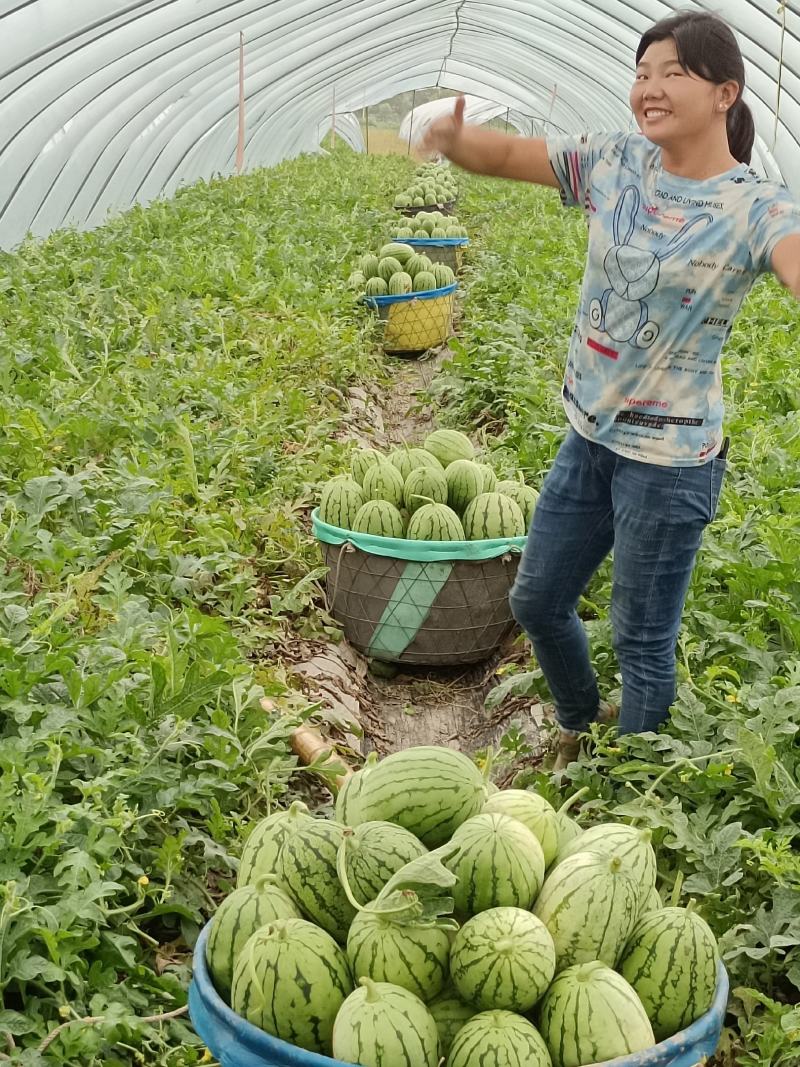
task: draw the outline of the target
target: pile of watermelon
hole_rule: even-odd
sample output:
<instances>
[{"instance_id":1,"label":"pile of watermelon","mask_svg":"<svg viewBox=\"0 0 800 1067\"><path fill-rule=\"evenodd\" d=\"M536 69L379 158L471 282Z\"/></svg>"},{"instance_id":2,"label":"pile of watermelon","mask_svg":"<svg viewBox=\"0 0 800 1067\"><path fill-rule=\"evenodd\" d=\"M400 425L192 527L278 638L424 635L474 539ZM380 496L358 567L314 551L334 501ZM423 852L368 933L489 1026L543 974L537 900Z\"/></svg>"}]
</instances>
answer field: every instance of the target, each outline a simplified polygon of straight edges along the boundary
<instances>
[{"instance_id":1,"label":"pile of watermelon","mask_svg":"<svg viewBox=\"0 0 800 1067\"><path fill-rule=\"evenodd\" d=\"M259 822L245 844L237 886L212 919L206 959L217 990L236 1012L268 1033L302 1048L366 1067L437 1067L443 1057L447 1067L582 1067L639 1052L684 1028L708 1010L715 994L718 951L711 929L692 907L664 906L656 888L656 858L648 831L615 822L584 829L532 790L498 790L467 756L451 749L424 745L378 759L372 756L338 793L333 820L314 816L300 802Z\"/></svg>"},{"instance_id":2,"label":"pile of watermelon","mask_svg":"<svg viewBox=\"0 0 800 1067\"><path fill-rule=\"evenodd\" d=\"M468 236L466 228L460 224L457 216L445 216L441 211L420 211L413 217L395 226L391 235L393 239L402 241L411 238L431 239L464 238Z\"/></svg>"},{"instance_id":3,"label":"pile of watermelon","mask_svg":"<svg viewBox=\"0 0 800 1067\"><path fill-rule=\"evenodd\" d=\"M455 178L449 165L430 162L418 167L409 186L395 197L394 208L401 210L417 207L423 208L453 203L457 197L458 191Z\"/></svg>"},{"instance_id":4,"label":"pile of watermelon","mask_svg":"<svg viewBox=\"0 0 800 1067\"><path fill-rule=\"evenodd\" d=\"M376 536L425 541L456 541L494 539L525 536L539 494L520 480L499 480L490 464L478 462L473 444L465 434L453 429L438 429L427 435L423 447L400 446L387 455L371 448L361 449L353 453L350 475L336 475L323 487L318 515L322 521L345 530Z\"/></svg>"},{"instance_id":5,"label":"pile of watermelon","mask_svg":"<svg viewBox=\"0 0 800 1067\"><path fill-rule=\"evenodd\" d=\"M418 253L408 244L392 242L383 246L377 254L369 253L361 257L356 268L350 275L347 282L348 286L370 297L391 295L397 296L415 292L425 292L443 288L455 282L455 274L449 266L439 263L434 263L426 256Z\"/></svg>"}]
</instances>

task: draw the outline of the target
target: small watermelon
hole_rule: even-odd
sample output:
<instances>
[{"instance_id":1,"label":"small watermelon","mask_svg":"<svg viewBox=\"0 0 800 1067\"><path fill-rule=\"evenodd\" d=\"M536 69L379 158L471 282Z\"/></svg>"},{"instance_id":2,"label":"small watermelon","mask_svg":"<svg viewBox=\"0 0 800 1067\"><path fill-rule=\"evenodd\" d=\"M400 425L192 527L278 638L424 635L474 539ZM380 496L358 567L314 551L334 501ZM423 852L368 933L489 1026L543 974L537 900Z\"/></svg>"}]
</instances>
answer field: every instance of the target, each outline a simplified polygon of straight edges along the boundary
<instances>
[{"instance_id":1,"label":"small watermelon","mask_svg":"<svg viewBox=\"0 0 800 1067\"><path fill-rule=\"evenodd\" d=\"M384 460L383 455L377 450L370 448L365 448L354 452L351 459L351 473L353 478L359 485L363 486L363 480L367 469Z\"/></svg>"},{"instance_id":2,"label":"small watermelon","mask_svg":"<svg viewBox=\"0 0 800 1067\"><path fill-rule=\"evenodd\" d=\"M474 459L475 452L472 443L466 435L457 430L451 429L439 429L431 432L426 438L424 444L426 450L436 456L445 469L449 464L459 459Z\"/></svg>"},{"instance_id":3,"label":"small watermelon","mask_svg":"<svg viewBox=\"0 0 800 1067\"><path fill-rule=\"evenodd\" d=\"M498 493L489 492L480 494L470 502L463 516L463 522L466 536L470 540L477 540L524 536L526 531L523 513L513 500Z\"/></svg>"},{"instance_id":4,"label":"small watermelon","mask_svg":"<svg viewBox=\"0 0 800 1067\"><path fill-rule=\"evenodd\" d=\"M403 269L402 265L395 257L388 257L379 261L378 271L378 275L388 283L391 277Z\"/></svg>"},{"instance_id":5,"label":"small watermelon","mask_svg":"<svg viewBox=\"0 0 800 1067\"><path fill-rule=\"evenodd\" d=\"M497 482L493 490L509 497L515 501L523 512L526 528L530 526L533 513L539 494L535 489L522 483L509 480Z\"/></svg>"},{"instance_id":6,"label":"small watermelon","mask_svg":"<svg viewBox=\"0 0 800 1067\"><path fill-rule=\"evenodd\" d=\"M291 824L288 820L288 811L275 812L258 822L247 837L242 851L237 878L237 887L255 884L258 879L266 875L277 875L279 868L278 859L287 829ZM308 809L304 806L300 809L308 814Z\"/></svg>"},{"instance_id":7,"label":"small watermelon","mask_svg":"<svg viewBox=\"0 0 800 1067\"><path fill-rule=\"evenodd\" d=\"M442 504L446 504L448 500L448 482L443 470L430 467L420 467L411 471L406 478L403 492L404 502L410 514L414 513L427 503L433 502Z\"/></svg>"},{"instance_id":8,"label":"small watermelon","mask_svg":"<svg viewBox=\"0 0 800 1067\"><path fill-rule=\"evenodd\" d=\"M388 295L388 284L382 277L372 277L367 280L364 291L366 296L371 297L376 297Z\"/></svg>"},{"instance_id":9,"label":"small watermelon","mask_svg":"<svg viewBox=\"0 0 800 1067\"><path fill-rule=\"evenodd\" d=\"M338 528L349 530L360 507L365 503L366 497L362 487L356 482L348 477L339 476L327 483L322 492L319 510L319 516L322 521Z\"/></svg>"},{"instance_id":10,"label":"small watermelon","mask_svg":"<svg viewBox=\"0 0 800 1067\"><path fill-rule=\"evenodd\" d=\"M439 1046L440 1056L447 1057L455 1036L469 1019L475 1016L476 1009L462 1000L449 984L440 994L428 1003L428 1008L436 1024L439 1037Z\"/></svg>"},{"instance_id":11,"label":"small watermelon","mask_svg":"<svg viewBox=\"0 0 800 1067\"><path fill-rule=\"evenodd\" d=\"M492 908L507 906L529 909L541 888L545 873L544 855L538 840L531 830L516 819L506 815L483 813L464 821L450 840L459 850L445 864L458 878L452 891L457 914L468 917Z\"/></svg>"},{"instance_id":12,"label":"small watermelon","mask_svg":"<svg viewBox=\"0 0 800 1067\"><path fill-rule=\"evenodd\" d=\"M335 820L344 826L356 825L360 820L357 815L358 809L358 798L365 776L377 765L379 758L377 752L372 751L367 755L364 765L353 774L347 777L339 789L336 799L334 812Z\"/></svg>"},{"instance_id":13,"label":"small watermelon","mask_svg":"<svg viewBox=\"0 0 800 1067\"><path fill-rule=\"evenodd\" d=\"M448 465L445 472L448 488L448 503L457 513L462 514L470 502L482 492L483 476L479 465L470 459L458 459Z\"/></svg>"},{"instance_id":14,"label":"small watermelon","mask_svg":"<svg viewBox=\"0 0 800 1067\"><path fill-rule=\"evenodd\" d=\"M664 904L658 891L654 885L640 904L638 911L638 918L640 919L647 915L664 908Z\"/></svg>"},{"instance_id":15,"label":"small watermelon","mask_svg":"<svg viewBox=\"0 0 800 1067\"><path fill-rule=\"evenodd\" d=\"M359 267L367 280L378 276L379 258L373 254L366 254L361 259Z\"/></svg>"},{"instance_id":16,"label":"small watermelon","mask_svg":"<svg viewBox=\"0 0 800 1067\"><path fill-rule=\"evenodd\" d=\"M436 281L436 288L442 288L451 285L455 280L455 276L452 268L445 264L441 263L437 263L433 265L432 272Z\"/></svg>"},{"instance_id":17,"label":"small watermelon","mask_svg":"<svg viewBox=\"0 0 800 1067\"><path fill-rule=\"evenodd\" d=\"M504 789L491 796L484 807L484 812L500 813L518 820L522 823L537 837L542 849L545 866L549 867L555 860L558 848L558 839L557 813L546 800L531 790Z\"/></svg>"},{"instance_id":18,"label":"small watermelon","mask_svg":"<svg viewBox=\"0 0 800 1067\"><path fill-rule=\"evenodd\" d=\"M452 943L450 961L451 978L460 997L482 1010L503 1009L518 1012L528 1011L543 995L552 981L555 970L556 958L552 939L544 924L527 910L514 907L500 907L481 912L466 922L456 934Z\"/></svg>"},{"instance_id":19,"label":"small watermelon","mask_svg":"<svg viewBox=\"0 0 800 1067\"><path fill-rule=\"evenodd\" d=\"M514 1012L497 1010L484 1012L475 1015L462 1026L454 1037L446 1067L525 1067L552 1067L552 1063L545 1041L532 1023L522 1016Z\"/></svg>"},{"instance_id":20,"label":"small watermelon","mask_svg":"<svg viewBox=\"0 0 800 1067\"><path fill-rule=\"evenodd\" d=\"M403 446L393 450L389 456L389 460L400 472L405 481L412 470L423 467L434 468L441 471L442 467L436 457L423 448Z\"/></svg>"},{"instance_id":21,"label":"small watermelon","mask_svg":"<svg viewBox=\"0 0 800 1067\"><path fill-rule=\"evenodd\" d=\"M339 1009L333 1029L333 1056L338 1060L367 1067L438 1067L438 1035L435 1023L423 1002L413 994L402 988L388 983L372 981L368 978L360 978L361 987L349 996Z\"/></svg>"},{"instance_id":22,"label":"small watermelon","mask_svg":"<svg viewBox=\"0 0 800 1067\"><path fill-rule=\"evenodd\" d=\"M369 500L357 512L351 528L355 532L375 536L395 538L402 538L404 533L404 522L399 510L386 500Z\"/></svg>"},{"instance_id":23,"label":"small watermelon","mask_svg":"<svg viewBox=\"0 0 800 1067\"><path fill-rule=\"evenodd\" d=\"M415 276L413 280L413 291L418 292L431 291L436 289L436 281L432 272L426 271L420 271Z\"/></svg>"},{"instance_id":24,"label":"small watermelon","mask_svg":"<svg viewBox=\"0 0 800 1067\"><path fill-rule=\"evenodd\" d=\"M430 259L425 254L414 254L407 262L405 266L406 270L414 279L418 273L425 271L431 271L433 266Z\"/></svg>"},{"instance_id":25,"label":"small watermelon","mask_svg":"<svg viewBox=\"0 0 800 1067\"><path fill-rule=\"evenodd\" d=\"M405 536L410 540L435 541L464 541L463 525L455 512L445 504L429 503L422 506L411 516Z\"/></svg>"},{"instance_id":26,"label":"small watermelon","mask_svg":"<svg viewBox=\"0 0 800 1067\"><path fill-rule=\"evenodd\" d=\"M412 292L413 288L413 280L406 272L401 271L394 274L390 279L388 285L388 294L396 296L408 294Z\"/></svg>"},{"instance_id":27,"label":"small watermelon","mask_svg":"<svg viewBox=\"0 0 800 1067\"><path fill-rule=\"evenodd\" d=\"M646 828L640 828L621 823L605 823L589 828L580 837L560 850L556 858L557 864L579 852L593 852L608 857L614 855L620 858L623 869L633 877L637 884L639 895L639 903L643 901L655 885L657 869L657 859L651 843L651 831Z\"/></svg>"},{"instance_id":28,"label":"small watermelon","mask_svg":"<svg viewBox=\"0 0 800 1067\"><path fill-rule=\"evenodd\" d=\"M354 974L397 985L427 1001L441 992L448 977L451 935L447 928L431 923L396 922L366 909L358 913L351 924L347 942L347 956Z\"/></svg>"},{"instance_id":29,"label":"small watermelon","mask_svg":"<svg viewBox=\"0 0 800 1067\"><path fill-rule=\"evenodd\" d=\"M363 485L363 494L365 499L386 500L397 508L402 504L404 480L401 474L393 464L387 461L383 461L370 467L365 474Z\"/></svg>"},{"instance_id":30,"label":"small watermelon","mask_svg":"<svg viewBox=\"0 0 800 1067\"><path fill-rule=\"evenodd\" d=\"M383 246L379 253L379 260L390 258L396 259L401 265L405 264L410 257L415 254L414 249L410 246L405 244L392 242Z\"/></svg>"},{"instance_id":31,"label":"small watermelon","mask_svg":"<svg viewBox=\"0 0 800 1067\"><path fill-rule=\"evenodd\" d=\"M359 291L363 289L366 283L366 278L362 271L356 270L350 274L347 280L347 284L348 288Z\"/></svg>"},{"instance_id":32,"label":"small watermelon","mask_svg":"<svg viewBox=\"0 0 800 1067\"><path fill-rule=\"evenodd\" d=\"M493 469L488 464L480 463L476 464L481 472L482 478L482 493L488 493L493 492L497 484L497 477Z\"/></svg>"},{"instance_id":33,"label":"small watermelon","mask_svg":"<svg viewBox=\"0 0 800 1067\"><path fill-rule=\"evenodd\" d=\"M400 868L426 853L427 849L411 832L394 823L375 820L366 822L345 830L344 862L348 885L355 899L363 906L377 897L381 889Z\"/></svg>"}]
</instances>

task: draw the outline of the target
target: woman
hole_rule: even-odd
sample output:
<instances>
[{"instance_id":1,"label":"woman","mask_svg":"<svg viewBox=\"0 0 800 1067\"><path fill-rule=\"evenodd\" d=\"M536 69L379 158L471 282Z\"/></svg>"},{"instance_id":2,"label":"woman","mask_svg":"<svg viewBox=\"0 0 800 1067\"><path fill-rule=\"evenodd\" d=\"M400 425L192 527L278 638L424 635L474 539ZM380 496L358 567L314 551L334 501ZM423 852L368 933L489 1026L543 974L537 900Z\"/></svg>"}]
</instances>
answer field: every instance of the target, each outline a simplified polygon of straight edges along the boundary
<instances>
[{"instance_id":1,"label":"woman","mask_svg":"<svg viewBox=\"0 0 800 1067\"><path fill-rule=\"evenodd\" d=\"M563 385L563 400L571 428L545 480L511 598L513 613L529 636L554 699L560 735L556 769L577 758L581 733L612 710L602 703L577 605L586 583L614 546L611 624L623 682L619 732L653 731L667 717L675 696L675 648L687 587L704 528L715 517L729 445L724 437L720 353L741 303L758 275L770 270L800 299L800 210L782 185L762 180L748 166L755 134L751 113L742 99L745 66L733 33L719 17L690 11L660 21L641 37L629 102L641 132L525 139L463 125L463 102L429 129L424 145L469 170L558 188L564 205L582 207L589 224L588 256Z\"/></svg>"}]
</instances>

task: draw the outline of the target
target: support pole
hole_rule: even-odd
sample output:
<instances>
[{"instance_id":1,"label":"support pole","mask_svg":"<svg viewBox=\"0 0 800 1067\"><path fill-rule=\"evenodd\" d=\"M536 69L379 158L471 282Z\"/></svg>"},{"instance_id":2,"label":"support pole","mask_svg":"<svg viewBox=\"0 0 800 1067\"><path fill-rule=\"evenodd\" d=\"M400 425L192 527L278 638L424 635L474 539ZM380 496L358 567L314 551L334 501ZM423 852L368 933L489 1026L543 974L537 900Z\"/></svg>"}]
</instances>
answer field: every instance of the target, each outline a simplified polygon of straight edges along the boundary
<instances>
[{"instance_id":1,"label":"support pole","mask_svg":"<svg viewBox=\"0 0 800 1067\"><path fill-rule=\"evenodd\" d=\"M415 100L415 96L416 90L412 90L412 100L410 118L407 151L407 156L410 156L412 135L414 118Z\"/></svg>"},{"instance_id":2,"label":"support pole","mask_svg":"<svg viewBox=\"0 0 800 1067\"><path fill-rule=\"evenodd\" d=\"M241 31L239 37L239 88L238 111L238 125L237 144L235 165L236 173L240 174L243 168L244 156L245 126L245 102L244 79L244 37Z\"/></svg>"},{"instance_id":3,"label":"support pole","mask_svg":"<svg viewBox=\"0 0 800 1067\"><path fill-rule=\"evenodd\" d=\"M506 110L505 123L505 133L508 134L509 121L510 111L510 107Z\"/></svg>"},{"instance_id":4,"label":"support pole","mask_svg":"<svg viewBox=\"0 0 800 1067\"><path fill-rule=\"evenodd\" d=\"M331 132L331 148L334 149L336 141L336 101L335 84L332 89L332 109Z\"/></svg>"},{"instance_id":5,"label":"support pole","mask_svg":"<svg viewBox=\"0 0 800 1067\"><path fill-rule=\"evenodd\" d=\"M369 110L368 106L365 106L365 121L366 143L366 153L369 154Z\"/></svg>"}]
</instances>

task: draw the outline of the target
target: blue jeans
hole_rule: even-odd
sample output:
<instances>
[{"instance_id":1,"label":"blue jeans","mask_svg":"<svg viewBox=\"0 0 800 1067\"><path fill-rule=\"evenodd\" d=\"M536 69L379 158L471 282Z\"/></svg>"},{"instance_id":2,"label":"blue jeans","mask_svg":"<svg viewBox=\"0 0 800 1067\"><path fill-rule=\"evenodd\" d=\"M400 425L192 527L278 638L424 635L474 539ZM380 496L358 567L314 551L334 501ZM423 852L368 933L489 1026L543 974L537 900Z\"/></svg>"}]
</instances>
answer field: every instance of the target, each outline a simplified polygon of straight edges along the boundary
<instances>
[{"instance_id":1,"label":"blue jeans","mask_svg":"<svg viewBox=\"0 0 800 1067\"><path fill-rule=\"evenodd\" d=\"M570 430L543 485L510 599L513 615L532 640L534 651L554 699L557 721L563 730L581 732L596 718L599 702L597 679L590 662L587 635L576 609L588 581L613 547L613 580L611 610L613 641L623 681L619 733L651 731L667 718L676 694L675 650L684 601L703 532L715 515L727 460L718 457L694 467L667 467L624 458Z\"/></svg>"}]
</instances>

